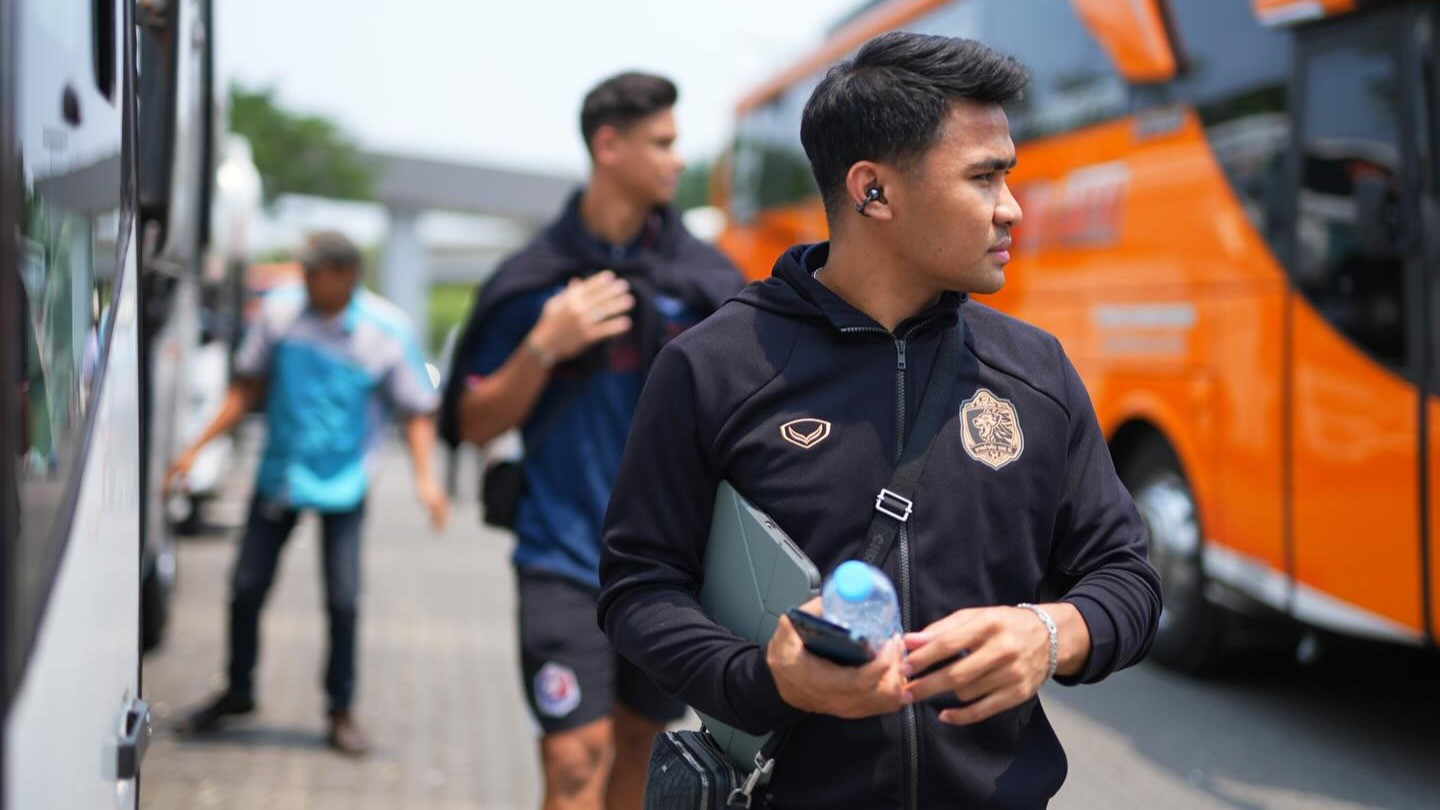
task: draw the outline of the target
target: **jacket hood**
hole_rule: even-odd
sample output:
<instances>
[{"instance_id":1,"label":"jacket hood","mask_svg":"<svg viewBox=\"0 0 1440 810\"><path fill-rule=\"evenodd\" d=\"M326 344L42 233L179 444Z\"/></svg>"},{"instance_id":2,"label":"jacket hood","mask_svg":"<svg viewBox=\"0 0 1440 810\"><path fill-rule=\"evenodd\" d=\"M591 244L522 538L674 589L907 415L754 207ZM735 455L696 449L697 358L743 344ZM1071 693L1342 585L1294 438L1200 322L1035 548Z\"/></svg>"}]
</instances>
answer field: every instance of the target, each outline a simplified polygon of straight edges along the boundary
<instances>
[{"instance_id":1,"label":"jacket hood","mask_svg":"<svg viewBox=\"0 0 1440 810\"><path fill-rule=\"evenodd\" d=\"M668 293L706 311L712 311L734 294L741 282L738 272L724 254L690 234L674 206L656 206L651 212L630 256L617 259L585 229L579 208L585 189L579 188L573 191L559 215L526 247L507 259L482 289L473 310L480 317L497 304L517 294L552 287L606 268L636 284Z\"/></svg>"},{"instance_id":2,"label":"jacket hood","mask_svg":"<svg viewBox=\"0 0 1440 810\"><path fill-rule=\"evenodd\" d=\"M792 246L777 259L770 278L747 286L734 300L740 303L786 317L806 320L839 331L864 331L885 330L879 323L844 300L815 278L814 273L826 264L831 244L822 242ZM918 323L934 319L940 325L953 324L967 295L957 292L946 292L933 304L907 319L897 328L896 333L903 333Z\"/></svg>"},{"instance_id":3,"label":"jacket hood","mask_svg":"<svg viewBox=\"0 0 1440 810\"><path fill-rule=\"evenodd\" d=\"M638 303L632 315L642 355L642 367L645 371L667 338L654 300L659 293L678 298L694 309L710 314L732 297L743 282L738 270L720 251L689 234L678 213L671 205L654 208L631 255L618 259L609 255L597 240L587 234L579 211L584 189L574 190L558 217L527 246L505 260L492 278L480 287L454 351L443 394L438 421L440 436L453 447L461 442L457 407L464 390L465 376L456 370L473 354L483 334L488 316L502 303L518 295L562 285L572 278L583 277L607 268L628 281ZM602 342L569 364L593 370L603 364L607 345Z\"/></svg>"}]
</instances>

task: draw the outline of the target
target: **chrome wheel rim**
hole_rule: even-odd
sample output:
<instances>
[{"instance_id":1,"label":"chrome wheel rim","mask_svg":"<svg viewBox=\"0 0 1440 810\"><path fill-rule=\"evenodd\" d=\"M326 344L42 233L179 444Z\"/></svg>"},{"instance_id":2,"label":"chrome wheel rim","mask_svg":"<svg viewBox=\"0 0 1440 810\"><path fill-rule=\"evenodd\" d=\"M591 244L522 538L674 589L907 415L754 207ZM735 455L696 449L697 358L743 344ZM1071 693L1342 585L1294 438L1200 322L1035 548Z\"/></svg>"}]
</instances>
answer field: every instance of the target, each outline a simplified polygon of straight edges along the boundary
<instances>
[{"instance_id":1,"label":"chrome wheel rim","mask_svg":"<svg viewBox=\"0 0 1440 810\"><path fill-rule=\"evenodd\" d=\"M1160 625L1161 632L1172 631L1188 619L1201 595L1201 572L1200 568L1201 536L1194 500L1183 480L1175 473L1167 473L1144 483L1135 493L1134 500L1149 533L1149 558L1160 574L1164 596Z\"/></svg>"}]
</instances>

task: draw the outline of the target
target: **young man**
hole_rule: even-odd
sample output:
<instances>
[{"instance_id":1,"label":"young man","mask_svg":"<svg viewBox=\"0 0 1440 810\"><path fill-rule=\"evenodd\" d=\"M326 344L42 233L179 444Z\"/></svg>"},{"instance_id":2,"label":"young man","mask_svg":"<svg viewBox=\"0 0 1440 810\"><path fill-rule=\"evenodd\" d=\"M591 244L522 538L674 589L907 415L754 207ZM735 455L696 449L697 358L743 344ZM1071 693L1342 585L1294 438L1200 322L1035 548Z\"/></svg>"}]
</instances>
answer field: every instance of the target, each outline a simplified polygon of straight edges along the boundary
<instances>
[{"instance_id":1,"label":"young man","mask_svg":"<svg viewBox=\"0 0 1440 810\"><path fill-rule=\"evenodd\" d=\"M361 261L359 252L342 234L327 232L312 235L301 254L305 287L282 288L269 294L237 355L234 382L221 412L190 448L175 461L166 478L170 486L183 477L206 442L234 428L252 407L264 401L267 433L252 504L233 573L229 631L228 689L189 717L190 731L203 732L215 728L224 718L254 711L253 674L259 647L259 617L283 547L303 509L317 512L322 522L324 570L330 630L329 661L324 680L329 702L329 743L343 754L362 755L370 745L350 710L354 693L361 540L366 499L376 449L390 409L401 412L418 494L437 530L445 524L447 502L431 471L435 429L430 415L439 400L408 322L399 309L357 285Z\"/></svg>"},{"instance_id":2,"label":"young man","mask_svg":"<svg viewBox=\"0 0 1440 810\"><path fill-rule=\"evenodd\" d=\"M483 443L517 425L525 438L524 489L514 518L522 674L531 709L543 732L544 808L639 808L651 738L685 708L613 651L595 623L601 523L644 377L662 344L716 309L742 286L739 274L725 258L687 233L671 203L683 164L675 149L675 85L659 76L625 73L602 82L584 98L580 127L593 162L589 183L572 197L561 214L531 245L506 261L478 299L457 350L444 409L446 439Z\"/></svg>"},{"instance_id":3,"label":"young man","mask_svg":"<svg viewBox=\"0 0 1440 810\"><path fill-rule=\"evenodd\" d=\"M973 41L899 33L878 37L824 77L804 109L802 140L825 200L833 241L788 250L767 283L753 287L662 352L643 393L606 522L600 619L613 644L668 691L722 721L752 732L784 730L769 788L775 807L1041 808L1063 783L1066 759L1035 695L1051 674L1065 683L1092 682L1144 656L1160 612L1157 576L1146 560L1145 530L1114 469L1083 385L1055 338L967 298L1000 289L1020 209L1005 183L1016 154L1002 106L1027 80L1020 64ZM866 667L840 668L806 652L789 621L783 618L766 648L743 642L705 617L695 600L716 486L727 479L788 532L824 573L863 553L878 494L888 484L947 329L961 330L959 377L929 383L949 387L949 411L913 496L914 508L882 564L900 591L908 659L894 642Z\"/></svg>"}]
</instances>

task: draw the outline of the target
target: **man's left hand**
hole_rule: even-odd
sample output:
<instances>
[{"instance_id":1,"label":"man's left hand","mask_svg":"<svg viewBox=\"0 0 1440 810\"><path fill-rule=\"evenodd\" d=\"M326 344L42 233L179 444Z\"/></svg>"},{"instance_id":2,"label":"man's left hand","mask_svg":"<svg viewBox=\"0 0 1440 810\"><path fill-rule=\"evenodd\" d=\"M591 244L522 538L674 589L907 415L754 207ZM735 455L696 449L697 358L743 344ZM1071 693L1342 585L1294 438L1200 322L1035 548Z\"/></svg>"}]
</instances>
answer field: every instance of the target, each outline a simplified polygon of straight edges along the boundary
<instances>
[{"instance_id":1,"label":"man's left hand","mask_svg":"<svg viewBox=\"0 0 1440 810\"><path fill-rule=\"evenodd\" d=\"M432 482L422 481L417 484L417 494L429 513L430 518L433 529L438 532L444 530L448 517L448 499L443 490Z\"/></svg>"},{"instance_id":2,"label":"man's left hand","mask_svg":"<svg viewBox=\"0 0 1440 810\"><path fill-rule=\"evenodd\" d=\"M1050 637L1045 625L1029 610L1012 607L962 609L904 638L909 654L906 664L910 673L928 673L906 684L907 701L916 702L948 692L969 704L962 708L943 710L938 717L944 722L957 725L972 725L1022 704L1036 694L1045 679L1049 661ZM931 673L927 670L949 660Z\"/></svg>"}]
</instances>

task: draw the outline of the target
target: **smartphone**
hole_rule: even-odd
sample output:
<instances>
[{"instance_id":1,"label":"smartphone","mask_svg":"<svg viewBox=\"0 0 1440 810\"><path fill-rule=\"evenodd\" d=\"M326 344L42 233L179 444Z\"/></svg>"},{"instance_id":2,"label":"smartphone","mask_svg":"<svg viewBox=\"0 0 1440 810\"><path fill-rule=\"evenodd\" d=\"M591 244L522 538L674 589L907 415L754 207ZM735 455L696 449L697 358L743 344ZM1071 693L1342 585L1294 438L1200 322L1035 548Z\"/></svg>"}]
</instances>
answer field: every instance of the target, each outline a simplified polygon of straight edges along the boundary
<instances>
[{"instance_id":1,"label":"smartphone","mask_svg":"<svg viewBox=\"0 0 1440 810\"><path fill-rule=\"evenodd\" d=\"M837 664L848 666L860 666L874 659L875 653L866 642L854 636L847 628L804 611L797 607L792 607L786 613L809 652ZM961 700L953 692L943 692L924 701L938 710L962 708L971 704ZM968 655L968 651L962 651L956 655L939 662L921 675L928 674L950 665Z\"/></svg>"},{"instance_id":2,"label":"smartphone","mask_svg":"<svg viewBox=\"0 0 1440 810\"><path fill-rule=\"evenodd\" d=\"M954 692L942 692L923 701L938 711L968 707L971 702L961 700ZM947 667L968 656L969 650L963 650L956 654L938 662L924 671L911 676L912 680L924 677Z\"/></svg>"},{"instance_id":3,"label":"smartphone","mask_svg":"<svg viewBox=\"0 0 1440 810\"><path fill-rule=\"evenodd\" d=\"M793 606L788 610L787 615L801 638L807 650L816 655L837 664L848 666L860 666L872 660L876 655L867 642L854 636L847 628L811 614Z\"/></svg>"}]
</instances>

